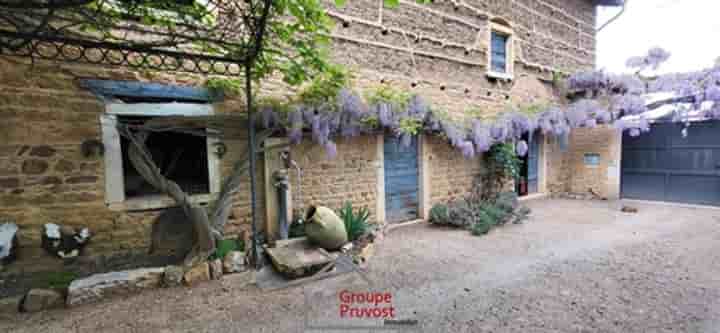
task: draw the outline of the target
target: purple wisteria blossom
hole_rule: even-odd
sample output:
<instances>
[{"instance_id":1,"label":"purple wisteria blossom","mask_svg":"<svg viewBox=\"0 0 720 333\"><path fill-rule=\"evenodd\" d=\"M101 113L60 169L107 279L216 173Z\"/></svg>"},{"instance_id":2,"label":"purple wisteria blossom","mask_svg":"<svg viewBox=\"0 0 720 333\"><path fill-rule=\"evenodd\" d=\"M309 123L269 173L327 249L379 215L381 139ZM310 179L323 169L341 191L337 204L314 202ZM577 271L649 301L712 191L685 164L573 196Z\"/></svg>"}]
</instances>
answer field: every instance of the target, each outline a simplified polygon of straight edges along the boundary
<instances>
[{"instance_id":1,"label":"purple wisteria blossom","mask_svg":"<svg viewBox=\"0 0 720 333\"><path fill-rule=\"evenodd\" d=\"M457 148L459 148L462 154L465 158L473 158L475 155L475 149L473 143L470 141L462 141L458 144Z\"/></svg>"},{"instance_id":2,"label":"purple wisteria blossom","mask_svg":"<svg viewBox=\"0 0 720 333\"><path fill-rule=\"evenodd\" d=\"M567 81L568 87L571 91L591 91L605 89L609 85L610 81L610 77L602 70L596 71L585 71L576 73L570 76Z\"/></svg>"},{"instance_id":3,"label":"purple wisteria blossom","mask_svg":"<svg viewBox=\"0 0 720 333\"><path fill-rule=\"evenodd\" d=\"M525 133L532 132L536 127L536 122L528 116L524 114L517 112L513 111L504 115L507 120L508 128L510 137L514 138L518 138L522 137Z\"/></svg>"},{"instance_id":4,"label":"purple wisteria blossom","mask_svg":"<svg viewBox=\"0 0 720 333\"><path fill-rule=\"evenodd\" d=\"M565 113L566 118L569 126L573 128L577 128L582 126L589 119L589 115L595 110L591 108L595 106L587 100L581 100L571 105Z\"/></svg>"},{"instance_id":5,"label":"purple wisteria blossom","mask_svg":"<svg viewBox=\"0 0 720 333\"><path fill-rule=\"evenodd\" d=\"M600 70L576 73L567 80L570 102L566 105L562 100L533 116L517 111L511 111L503 114L494 121L485 123L478 119L472 120L468 128L462 123L453 121L443 113L437 112L417 95L411 96L406 103L394 104L384 100L368 106L360 95L349 89L341 89L332 104L299 105L286 114L268 107L260 107L257 125L267 128L284 127L287 135L292 143L296 144L302 141L304 130L310 132L313 141L324 147L330 157L337 155L336 137L350 137L378 131L387 131L398 136L402 145L411 145L413 138L414 124L426 133L444 135L453 147L469 158L488 151L493 144L517 140L516 153L523 156L527 153L527 142L519 139L537 129L546 135L565 136L578 127L595 127L601 124L609 125L635 136L652 129L646 115L648 110L646 96L651 93L661 92L670 97L665 101L675 107L673 121L685 123L686 130L696 110L703 109L703 115L709 119L720 119L720 65L713 68L689 73L669 74L656 77L642 77L638 75L612 75ZM628 60L628 65L638 70L655 69L671 55L667 51L657 48L649 51L646 55ZM571 100L584 92L585 99Z\"/></svg>"},{"instance_id":6,"label":"purple wisteria blossom","mask_svg":"<svg viewBox=\"0 0 720 333\"><path fill-rule=\"evenodd\" d=\"M460 145L465 139L464 133L460 130L453 124L448 121L444 121L440 124L442 124L442 129L453 147L460 147Z\"/></svg>"},{"instance_id":7,"label":"purple wisteria blossom","mask_svg":"<svg viewBox=\"0 0 720 333\"><path fill-rule=\"evenodd\" d=\"M509 125L506 119L500 119L491 125L490 130L490 134L494 142L505 142L510 138L510 134Z\"/></svg>"},{"instance_id":8,"label":"purple wisteria blossom","mask_svg":"<svg viewBox=\"0 0 720 333\"><path fill-rule=\"evenodd\" d=\"M716 103L720 103L720 86L713 84L706 88L705 92L705 96L704 96L706 100L716 102Z\"/></svg>"},{"instance_id":9,"label":"purple wisteria blossom","mask_svg":"<svg viewBox=\"0 0 720 333\"><path fill-rule=\"evenodd\" d=\"M524 140L520 140L516 145L516 151L517 155L522 157L527 155L528 150L528 145L526 141Z\"/></svg>"},{"instance_id":10,"label":"purple wisteria blossom","mask_svg":"<svg viewBox=\"0 0 720 333\"><path fill-rule=\"evenodd\" d=\"M622 115L638 115L643 113L647 111L647 107L645 99L643 97L635 95L623 95L621 96L617 96L614 101L614 107L617 112Z\"/></svg>"},{"instance_id":11,"label":"purple wisteria blossom","mask_svg":"<svg viewBox=\"0 0 720 333\"><path fill-rule=\"evenodd\" d=\"M413 95L410 99L407 108L406 113L407 111L408 116L418 119L424 119L429 111L428 105L423 101L421 97L417 95Z\"/></svg>"},{"instance_id":12,"label":"purple wisteria blossom","mask_svg":"<svg viewBox=\"0 0 720 333\"><path fill-rule=\"evenodd\" d=\"M627 67L639 70L643 70L649 68L653 70L657 70L661 64L662 64L670 58L671 54L662 48L657 47L649 50L648 54L644 56L637 57L633 57L627 60L626 65Z\"/></svg>"},{"instance_id":13,"label":"purple wisteria blossom","mask_svg":"<svg viewBox=\"0 0 720 333\"><path fill-rule=\"evenodd\" d=\"M472 124L471 137L474 144L476 152L483 153L489 151L492 145L493 141L490 136L490 132L488 128L478 120L474 120Z\"/></svg>"},{"instance_id":14,"label":"purple wisteria blossom","mask_svg":"<svg viewBox=\"0 0 720 333\"><path fill-rule=\"evenodd\" d=\"M272 108L273 107L268 106L263 106L260 110L260 114L263 128L271 128L278 124L277 115Z\"/></svg>"},{"instance_id":15,"label":"purple wisteria blossom","mask_svg":"<svg viewBox=\"0 0 720 333\"><path fill-rule=\"evenodd\" d=\"M587 119L583 125L588 128L595 128L597 125L597 120L595 119L589 118L591 119Z\"/></svg>"},{"instance_id":16,"label":"purple wisteria blossom","mask_svg":"<svg viewBox=\"0 0 720 333\"><path fill-rule=\"evenodd\" d=\"M646 92L646 84L635 75L612 75L610 81L609 88L615 91L625 94L631 94L640 95Z\"/></svg>"},{"instance_id":17,"label":"purple wisteria blossom","mask_svg":"<svg viewBox=\"0 0 720 333\"><path fill-rule=\"evenodd\" d=\"M595 119L599 122L605 124L610 124L612 120L612 114L608 111L603 108L603 109L598 110L595 115Z\"/></svg>"},{"instance_id":18,"label":"purple wisteria blossom","mask_svg":"<svg viewBox=\"0 0 720 333\"><path fill-rule=\"evenodd\" d=\"M385 103L381 103L377 105L376 104L375 108L378 118L380 125L384 127L388 127L392 126L395 122L394 120L394 116L391 105Z\"/></svg>"},{"instance_id":19,"label":"purple wisteria blossom","mask_svg":"<svg viewBox=\"0 0 720 333\"><path fill-rule=\"evenodd\" d=\"M323 145L326 151L326 155L331 159L336 157L337 155L337 148L336 144L332 141L328 141Z\"/></svg>"},{"instance_id":20,"label":"purple wisteria blossom","mask_svg":"<svg viewBox=\"0 0 720 333\"><path fill-rule=\"evenodd\" d=\"M337 101L339 110L344 114L349 116L353 118L358 118L367 112L367 107L360 96L354 93L348 89L341 89L338 96Z\"/></svg>"}]
</instances>

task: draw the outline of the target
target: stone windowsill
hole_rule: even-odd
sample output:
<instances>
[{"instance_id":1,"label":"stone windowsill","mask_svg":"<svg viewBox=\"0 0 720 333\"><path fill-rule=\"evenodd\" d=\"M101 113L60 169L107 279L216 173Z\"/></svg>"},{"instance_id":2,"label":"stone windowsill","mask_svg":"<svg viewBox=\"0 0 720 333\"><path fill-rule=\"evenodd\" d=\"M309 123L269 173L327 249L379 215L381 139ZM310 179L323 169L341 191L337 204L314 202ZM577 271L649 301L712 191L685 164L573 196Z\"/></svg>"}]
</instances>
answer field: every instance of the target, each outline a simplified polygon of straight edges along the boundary
<instances>
[{"instance_id":1,"label":"stone windowsill","mask_svg":"<svg viewBox=\"0 0 720 333\"><path fill-rule=\"evenodd\" d=\"M166 195L150 195L137 198L128 199L120 203L112 203L108 204L109 209L115 211L138 211L158 209L168 208L177 206L176 202L173 199ZM217 194L203 194L199 195L195 195L191 196L191 202L197 204L205 204L217 198Z\"/></svg>"},{"instance_id":2,"label":"stone windowsill","mask_svg":"<svg viewBox=\"0 0 720 333\"><path fill-rule=\"evenodd\" d=\"M511 74L492 71L488 71L485 75L491 78L501 80L512 81L515 77Z\"/></svg>"}]
</instances>

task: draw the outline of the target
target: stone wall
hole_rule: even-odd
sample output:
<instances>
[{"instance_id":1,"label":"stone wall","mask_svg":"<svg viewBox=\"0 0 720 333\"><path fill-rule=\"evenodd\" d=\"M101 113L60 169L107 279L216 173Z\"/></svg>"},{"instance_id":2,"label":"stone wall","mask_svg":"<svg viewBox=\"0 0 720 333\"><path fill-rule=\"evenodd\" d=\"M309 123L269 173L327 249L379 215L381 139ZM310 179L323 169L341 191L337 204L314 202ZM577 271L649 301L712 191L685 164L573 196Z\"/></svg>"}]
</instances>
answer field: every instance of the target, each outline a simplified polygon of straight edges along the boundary
<instances>
[{"instance_id":1,"label":"stone wall","mask_svg":"<svg viewBox=\"0 0 720 333\"><path fill-rule=\"evenodd\" d=\"M367 207L371 213L370 220L375 221L377 217L377 211L376 200L378 196L377 186L378 170L380 164L377 146L377 136L363 136L353 138L341 139L337 141L337 157L330 159L324 148L311 142L309 138L299 145L293 146L291 151L292 157L302 170L300 192L297 186L297 172L291 168L290 173L293 201L293 208L297 211L303 211L311 205L322 205L338 210L346 201L350 201L354 208Z\"/></svg>"},{"instance_id":2,"label":"stone wall","mask_svg":"<svg viewBox=\"0 0 720 333\"><path fill-rule=\"evenodd\" d=\"M355 88L361 91L385 84L419 94L435 106L448 111L456 120L465 118L469 109L480 110L486 115L498 113L506 109L508 104L518 106L547 103L556 99L552 87L553 71L569 72L595 67L595 8L591 1L580 0L560 1L527 0L517 1L476 0L463 2L437 1L427 5L418 5L411 1L401 1L398 8L382 8L382 0L349 2L343 7L337 8L328 1L329 14L337 23L332 34L333 42L332 55L335 60L347 65L356 72ZM480 160L466 160L439 138L430 139L432 147L431 203L455 199L466 194L482 169ZM499 19L509 23L514 32L515 46L515 73L512 82L499 81L486 77L490 24ZM555 138L547 137L544 147L546 162L545 192L556 193L569 191L569 154L562 150Z\"/></svg>"},{"instance_id":3,"label":"stone wall","mask_svg":"<svg viewBox=\"0 0 720 333\"><path fill-rule=\"evenodd\" d=\"M41 232L43 223L54 223L75 227L88 226L94 236L86 250L86 255L95 256L133 251L146 253L150 243L151 228L154 218L162 211L156 210L137 212L112 211L105 204L105 167L103 156L84 157L80 150L82 142L89 139L102 140L99 117L104 111L104 104L93 95L78 86L77 78L92 78L149 81L178 84L202 84L201 79L190 76L165 74L148 77L141 73L108 68L47 63L39 62L32 66L19 59L0 58L0 165L0 216L12 218L19 226L20 253L18 262L6 268L8 274L20 271L51 269L62 265L62 261L47 255L41 247ZM236 196L232 219L226 228L228 233L238 233L247 228L250 217L248 182ZM244 140L225 142L229 151L222 160L221 173L226 174L237 156L245 150L246 144ZM222 112L240 111L237 101L229 100L216 108ZM262 179L262 159L259 159L259 174L258 179ZM261 195L258 207L262 212L263 202ZM261 227L263 214L259 214Z\"/></svg>"},{"instance_id":4,"label":"stone wall","mask_svg":"<svg viewBox=\"0 0 720 333\"><path fill-rule=\"evenodd\" d=\"M327 0L330 15L337 23L332 34L331 56L338 62L348 65L356 73L355 88L361 91L385 83L420 95L437 107L445 109L461 119L470 107L494 114L505 109L508 103L519 104L544 103L552 100L552 71L571 71L593 67L595 57L594 8L589 0L469 0L461 2L438 1L420 7L411 0L402 0L398 8L382 9L382 0L349 1L338 9ZM76 83L79 78L147 81L184 85L202 85L204 78L182 73L156 73L107 67L60 64L39 61L32 66L25 60L0 58L0 216L13 218L20 227L20 260L17 269L42 269L58 263L40 249L40 228L43 223L53 222L71 226L89 226L95 236L87 250L90 254L101 255L148 248L152 221L160 211L126 212L109 210L104 203L104 164L102 158L81 156L79 149L83 140L101 138L99 117L104 111L103 104ZM338 141L338 157L328 161L323 148L307 142L292 148L294 157L303 168L302 199L295 198L295 208L319 202L337 209L346 199L358 206L367 206L376 216L378 163L377 142L373 136ZM429 141L430 203L452 200L466 194L482 170L480 159L466 160L441 139L432 137ZM507 21L515 31L515 73L513 82L491 80L486 76L490 21ZM553 144L548 144L548 189L562 192L568 188L568 158ZM228 233L238 233L248 227L250 201L247 182L238 193ZM236 156L245 150L245 140L225 141L228 148L222 169L225 175ZM288 88L274 81L263 85L265 95L288 95ZM241 101L231 99L216 108L222 112L236 112L243 109ZM264 194L260 193L258 216L262 227ZM262 189L262 158L258 158L258 188Z\"/></svg>"},{"instance_id":5,"label":"stone wall","mask_svg":"<svg viewBox=\"0 0 720 333\"><path fill-rule=\"evenodd\" d=\"M570 176L568 183L568 190L571 194L582 195L592 194L590 190L599 196L610 199L618 199L620 195L620 181L621 145L622 137L619 131L611 127L603 126L594 129L587 128L577 129L571 134L569 152L569 163L568 168ZM589 165L585 163L585 154L599 154L599 165Z\"/></svg>"},{"instance_id":6,"label":"stone wall","mask_svg":"<svg viewBox=\"0 0 720 333\"><path fill-rule=\"evenodd\" d=\"M571 173L569 169L569 154L567 153L567 149L563 149L557 137L551 136L545 136L542 148L544 157L547 161L543 164L546 169L543 173L545 177L545 188L540 190L546 193L554 194L561 193L569 192L569 179Z\"/></svg>"},{"instance_id":7,"label":"stone wall","mask_svg":"<svg viewBox=\"0 0 720 333\"><path fill-rule=\"evenodd\" d=\"M479 181L483 171L483 162L481 157L476 157L472 159L468 159L464 157L455 149L442 139L435 137L428 137L425 143L429 146L427 160L429 161L430 177L430 205L438 203L445 203L460 199L467 195L472 189L474 184Z\"/></svg>"},{"instance_id":8,"label":"stone wall","mask_svg":"<svg viewBox=\"0 0 720 333\"><path fill-rule=\"evenodd\" d=\"M381 8L382 0L349 2L340 9L329 4L329 14L338 22L332 34L333 42L332 54L337 61L348 65L359 72L357 85L360 90L385 82L399 88L415 92L459 116L468 108L478 108L488 112L496 112L505 108L511 96L526 103L548 102L528 95L512 91L517 81L505 82L489 79L486 75L490 25L493 20L502 20L510 24L514 31L515 49L515 79L529 77L546 85L553 79L552 71L572 72L593 67L595 60L595 41L594 33L595 11L591 1L579 0L549 2L538 0L508 1L480 0L458 2L436 1L427 5L419 5L412 1L401 0L398 8Z\"/></svg>"}]
</instances>

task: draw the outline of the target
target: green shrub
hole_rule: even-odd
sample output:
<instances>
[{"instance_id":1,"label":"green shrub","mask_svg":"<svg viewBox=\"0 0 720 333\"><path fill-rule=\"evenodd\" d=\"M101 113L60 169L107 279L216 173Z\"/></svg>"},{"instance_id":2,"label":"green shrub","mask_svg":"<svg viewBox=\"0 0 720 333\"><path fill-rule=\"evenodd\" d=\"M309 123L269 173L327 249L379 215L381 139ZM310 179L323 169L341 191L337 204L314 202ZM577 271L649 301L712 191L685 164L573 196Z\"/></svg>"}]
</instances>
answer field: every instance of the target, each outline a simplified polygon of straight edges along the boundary
<instances>
[{"instance_id":1,"label":"green shrub","mask_svg":"<svg viewBox=\"0 0 720 333\"><path fill-rule=\"evenodd\" d=\"M508 191L509 192L503 192L498 195L494 202L495 206L504 211L508 213L511 213L517 209L519 205L518 196L516 192L512 192Z\"/></svg>"},{"instance_id":2,"label":"green shrub","mask_svg":"<svg viewBox=\"0 0 720 333\"><path fill-rule=\"evenodd\" d=\"M510 217L510 213L504 210L493 204L485 203L481 205L482 211L486 213L495 223L495 225L501 225L507 222L508 218Z\"/></svg>"},{"instance_id":3,"label":"green shrub","mask_svg":"<svg viewBox=\"0 0 720 333\"><path fill-rule=\"evenodd\" d=\"M474 210L472 205L469 201L465 200L460 200L451 204L449 208L449 216L448 225L465 228L472 226L475 220L476 211Z\"/></svg>"},{"instance_id":4,"label":"green shrub","mask_svg":"<svg viewBox=\"0 0 720 333\"><path fill-rule=\"evenodd\" d=\"M442 225L446 225L450 224L450 211L449 206L441 203L438 203L433 206L430 211L430 217L429 222L435 224Z\"/></svg>"},{"instance_id":5,"label":"green shrub","mask_svg":"<svg viewBox=\"0 0 720 333\"><path fill-rule=\"evenodd\" d=\"M288 235L289 238L297 238L304 237L305 233L304 224L299 221L301 220L297 220L291 224L289 228Z\"/></svg>"},{"instance_id":6,"label":"green shrub","mask_svg":"<svg viewBox=\"0 0 720 333\"><path fill-rule=\"evenodd\" d=\"M231 251L240 251L244 250L244 242L240 240L234 239L225 239L219 241L216 245L215 252L209 256L209 260L222 259Z\"/></svg>"},{"instance_id":7,"label":"green shrub","mask_svg":"<svg viewBox=\"0 0 720 333\"><path fill-rule=\"evenodd\" d=\"M447 205L437 204L430 210L430 222L435 224L446 225L462 228L468 228L473 235L481 235L485 234L495 226L503 225L512 221L512 223L519 224L526 220L530 212L530 209L519 204L518 197L515 192L504 192L492 196L491 199L483 200L481 196L475 195L470 195L464 199L455 201Z\"/></svg>"},{"instance_id":8,"label":"green shrub","mask_svg":"<svg viewBox=\"0 0 720 333\"><path fill-rule=\"evenodd\" d=\"M481 211L478 215L478 219L473 225L471 229L471 234L478 236L486 234L496 225L496 221L489 215L485 211Z\"/></svg>"},{"instance_id":9,"label":"green shrub","mask_svg":"<svg viewBox=\"0 0 720 333\"><path fill-rule=\"evenodd\" d=\"M78 273L70 271L59 271L57 272L49 272L44 274L41 279L43 287L53 289L63 289L68 288L72 281L77 279L80 277Z\"/></svg>"},{"instance_id":10,"label":"green shrub","mask_svg":"<svg viewBox=\"0 0 720 333\"><path fill-rule=\"evenodd\" d=\"M339 214L345 225L348 238L348 240L353 241L357 239L365 233L369 227L368 225L369 211L366 207L359 209L357 213L354 213L351 202L346 202L340 210Z\"/></svg>"},{"instance_id":11,"label":"green shrub","mask_svg":"<svg viewBox=\"0 0 720 333\"><path fill-rule=\"evenodd\" d=\"M520 224L524 223L527 219L531 212L531 209L525 206L521 206L514 212L515 218L513 222L515 224Z\"/></svg>"},{"instance_id":12,"label":"green shrub","mask_svg":"<svg viewBox=\"0 0 720 333\"><path fill-rule=\"evenodd\" d=\"M482 178L482 184L481 193L482 199L493 202L496 197L497 193L501 192L506 181L510 179L515 179L519 177L522 165L522 161L518 156L512 143L495 143L484 156L484 161L486 166L486 170Z\"/></svg>"}]
</instances>

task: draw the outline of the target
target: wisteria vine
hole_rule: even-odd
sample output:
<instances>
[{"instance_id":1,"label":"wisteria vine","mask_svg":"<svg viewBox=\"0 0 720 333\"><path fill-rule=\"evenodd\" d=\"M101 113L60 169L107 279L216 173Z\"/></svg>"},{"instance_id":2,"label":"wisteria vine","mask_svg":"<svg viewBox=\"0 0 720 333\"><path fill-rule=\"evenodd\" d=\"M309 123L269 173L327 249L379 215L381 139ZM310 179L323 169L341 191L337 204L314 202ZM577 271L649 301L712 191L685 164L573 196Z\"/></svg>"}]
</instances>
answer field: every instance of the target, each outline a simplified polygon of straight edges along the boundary
<instances>
[{"instance_id":1,"label":"wisteria vine","mask_svg":"<svg viewBox=\"0 0 720 333\"><path fill-rule=\"evenodd\" d=\"M633 75L612 75L600 70L578 73L567 78L565 85L570 99L566 103L550 106L533 114L516 110L505 112L492 121L473 119L468 123L455 121L439 109L434 108L417 95L395 98L387 94L376 94L366 98L347 88L340 89L336 96L321 103L297 103L291 106L279 107L270 105L261 107L260 111L262 126L268 128L283 128L292 144L299 144L303 139L303 132L309 132L312 141L325 147L328 156L333 157L337 154L336 137L346 138L383 131L387 131L399 137L401 144L409 145L413 136L423 133L442 136L466 158L472 158L490 150L491 146L497 143L515 142L517 155L527 155L528 145L523 136L538 131L546 135L566 136L575 128L591 128L601 125L611 125L634 136L650 130L651 120L644 115L649 111L663 105L675 105L673 121L682 122L689 126L688 109L703 109L704 119L720 119L720 66L693 73L675 74L653 77L643 76L642 71L657 69L670 55L660 48L650 50L646 56L630 58L627 66L638 71ZM659 92L668 93L673 97L648 105L646 95Z\"/></svg>"}]
</instances>

